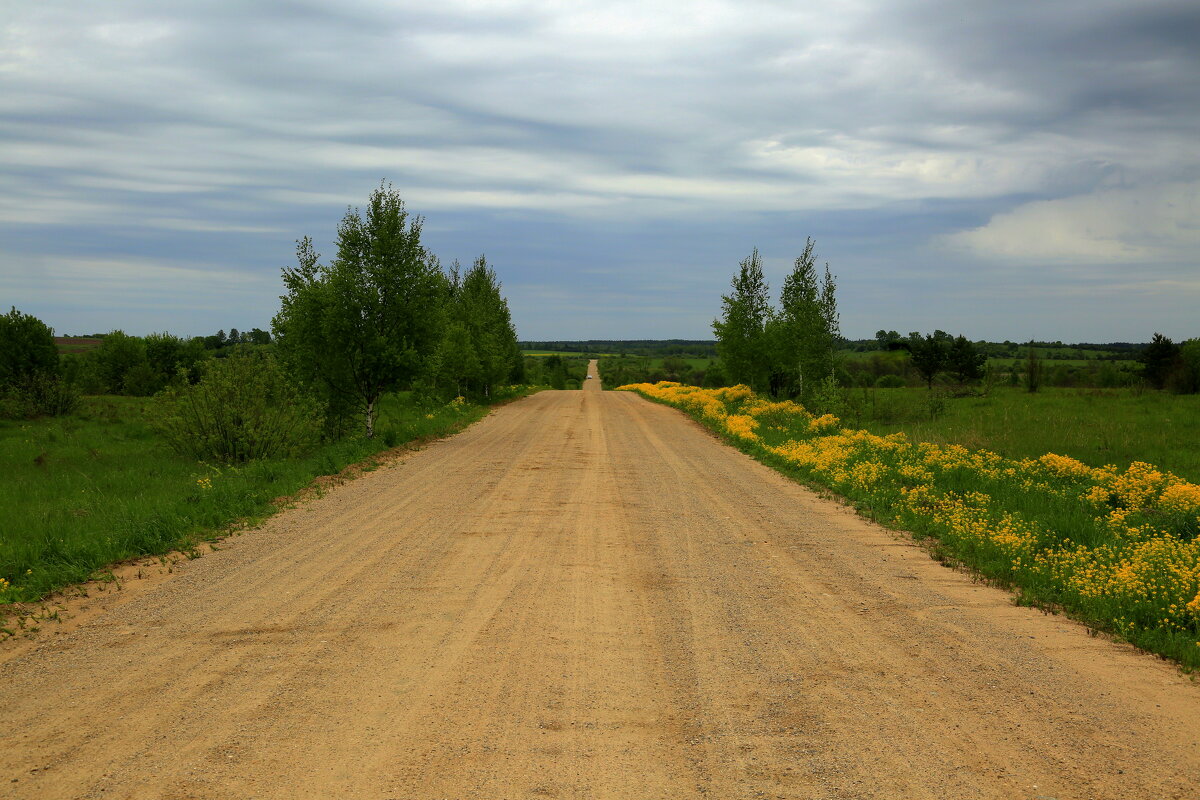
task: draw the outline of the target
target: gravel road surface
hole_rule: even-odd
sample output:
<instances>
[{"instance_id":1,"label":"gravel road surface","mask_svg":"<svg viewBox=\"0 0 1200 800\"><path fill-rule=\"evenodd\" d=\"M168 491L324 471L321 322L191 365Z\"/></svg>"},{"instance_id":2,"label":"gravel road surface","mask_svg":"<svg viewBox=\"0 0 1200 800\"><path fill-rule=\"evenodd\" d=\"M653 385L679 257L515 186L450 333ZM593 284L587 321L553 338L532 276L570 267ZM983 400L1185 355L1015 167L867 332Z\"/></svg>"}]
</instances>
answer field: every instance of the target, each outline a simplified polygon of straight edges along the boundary
<instances>
[{"instance_id":1,"label":"gravel road surface","mask_svg":"<svg viewBox=\"0 0 1200 800\"><path fill-rule=\"evenodd\" d=\"M0 646L0 798L633 798L647 800L694 798L1080 798L1200 798L1200 687L1170 665L1088 633L1068 620L1013 606L1007 594L933 562L922 550L751 461L675 411L627 393L604 393L595 377L581 391L544 392L499 409L472 428L299 505L161 579L137 581L57 634L52 624L35 644Z\"/></svg>"}]
</instances>

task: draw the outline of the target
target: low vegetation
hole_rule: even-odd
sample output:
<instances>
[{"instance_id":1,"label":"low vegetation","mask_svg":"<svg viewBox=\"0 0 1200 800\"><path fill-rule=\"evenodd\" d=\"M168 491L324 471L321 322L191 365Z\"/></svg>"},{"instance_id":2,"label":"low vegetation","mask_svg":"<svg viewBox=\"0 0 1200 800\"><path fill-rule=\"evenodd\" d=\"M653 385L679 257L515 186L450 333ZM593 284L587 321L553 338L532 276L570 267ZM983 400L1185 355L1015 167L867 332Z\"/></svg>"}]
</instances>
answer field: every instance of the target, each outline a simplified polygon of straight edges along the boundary
<instances>
[{"instance_id":1,"label":"low vegetation","mask_svg":"<svg viewBox=\"0 0 1200 800\"><path fill-rule=\"evenodd\" d=\"M179 381L157 396L151 417L153 427L173 450L187 458L218 463L243 463L255 460L301 455L320 441L323 424L323 409L318 401L302 392L274 359L264 354L243 353L207 363L196 384Z\"/></svg>"},{"instance_id":2,"label":"low vegetation","mask_svg":"<svg viewBox=\"0 0 1200 800\"><path fill-rule=\"evenodd\" d=\"M1017 589L1025 602L1064 609L1090 624L1192 668L1200 668L1200 485L1145 462L1095 467L1061 454L1013 459L987 450L917 441L900 432L884 436L847 427L833 414L814 415L795 402L764 399L744 386L709 390L662 382L621 387L685 411L755 457L799 479L841 493L869 516L935 540L937 552L966 564L993 580Z\"/></svg>"}]
</instances>

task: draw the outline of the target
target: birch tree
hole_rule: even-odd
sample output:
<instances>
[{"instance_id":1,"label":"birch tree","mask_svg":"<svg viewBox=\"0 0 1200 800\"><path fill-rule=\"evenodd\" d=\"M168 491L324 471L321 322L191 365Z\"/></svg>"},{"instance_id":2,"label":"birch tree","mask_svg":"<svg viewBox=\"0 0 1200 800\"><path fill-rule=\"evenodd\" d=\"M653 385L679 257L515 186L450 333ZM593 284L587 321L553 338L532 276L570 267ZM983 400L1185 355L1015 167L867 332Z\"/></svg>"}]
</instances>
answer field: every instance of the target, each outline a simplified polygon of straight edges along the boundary
<instances>
[{"instance_id":1,"label":"birch tree","mask_svg":"<svg viewBox=\"0 0 1200 800\"><path fill-rule=\"evenodd\" d=\"M331 264L323 265L308 236L297 243L298 266L282 271L286 294L272 325L280 353L293 372L327 399L332 414L361 414L366 437L373 437L378 402L384 393L407 387L426 370L443 334L447 282L437 261L420 243L423 219L409 214L397 192L382 185L371 194L365 213L348 209L337 230L337 254Z\"/></svg>"}]
</instances>

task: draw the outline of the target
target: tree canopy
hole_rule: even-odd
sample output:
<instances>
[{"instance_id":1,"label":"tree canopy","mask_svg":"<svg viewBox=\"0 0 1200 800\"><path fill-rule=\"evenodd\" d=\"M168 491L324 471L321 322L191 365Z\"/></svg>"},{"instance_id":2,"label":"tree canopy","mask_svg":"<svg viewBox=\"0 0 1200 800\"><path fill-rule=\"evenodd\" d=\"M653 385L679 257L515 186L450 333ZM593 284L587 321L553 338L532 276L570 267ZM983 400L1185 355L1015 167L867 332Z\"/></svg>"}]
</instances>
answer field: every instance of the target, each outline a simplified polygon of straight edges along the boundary
<instances>
[{"instance_id":1,"label":"tree canopy","mask_svg":"<svg viewBox=\"0 0 1200 800\"><path fill-rule=\"evenodd\" d=\"M297 267L284 269L283 279L287 292L272 325L280 354L296 375L321 393L333 415L361 414L366 435L373 436L378 401L385 392L408 386L426 369L442 337L448 284L437 260L421 245L422 218L410 216L397 192L382 185L371 194L365 215L357 209L347 210L337 231L337 254L331 263L323 266L308 236L297 243Z\"/></svg>"},{"instance_id":2,"label":"tree canopy","mask_svg":"<svg viewBox=\"0 0 1200 800\"><path fill-rule=\"evenodd\" d=\"M382 184L370 197L365 212L349 209L338 227L336 257L325 265L307 236L297 243L297 266L283 269L286 292L273 323L276 348L294 376L323 398L333 424L360 415L367 437L373 436L378 401L385 392L410 389L454 395L491 396L496 385L523 381L523 362L509 310L495 272L481 255L464 274L455 263L447 273L421 242L423 219L409 213L397 192Z\"/></svg>"},{"instance_id":3,"label":"tree canopy","mask_svg":"<svg viewBox=\"0 0 1200 800\"><path fill-rule=\"evenodd\" d=\"M810 236L800 257L795 260L792 272L785 279L780 295L780 307L769 323L774 352L772 385L773 393L805 398L813 393L820 382L833 375L835 350L840 331L835 295L836 285L827 264L822 279L818 275L814 251L815 243Z\"/></svg>"},{"instance_id":4,"label":"tree canopy","mask_svg":"<svg viewBox=\"0 0 1200 800\"><path fill-rule=\"evenodd\" d=\"M817 274L814 240L808 237L802 255L795 260L792 272L784 279L778 311L772 307L757 248L741 262L731 284L732 292L722 297L722 317L712 323L721 367L713 374L735 383L743 383L760 392L768 391L775 396L809 397L823 381L833 376L835 348L840 336L835 281L826 264L823 278Z\"/></svg>"},{"instance_id":5,"label":"tree canopy","mask_svg":"<svg viewBox=\"0 0 1200 800\"><path fill-rule=\"evenodd\" d=\"M770 356L766 338L766 327L771 314L769 291L762 269L761 258L756 247L749 257L739 262L739 270L731 282L732 293L722 297L722 317L712 325L717 341L717 351L729 380L748 385L757 391L766 390L768 384Z\"/></svg>"}]
</instances>

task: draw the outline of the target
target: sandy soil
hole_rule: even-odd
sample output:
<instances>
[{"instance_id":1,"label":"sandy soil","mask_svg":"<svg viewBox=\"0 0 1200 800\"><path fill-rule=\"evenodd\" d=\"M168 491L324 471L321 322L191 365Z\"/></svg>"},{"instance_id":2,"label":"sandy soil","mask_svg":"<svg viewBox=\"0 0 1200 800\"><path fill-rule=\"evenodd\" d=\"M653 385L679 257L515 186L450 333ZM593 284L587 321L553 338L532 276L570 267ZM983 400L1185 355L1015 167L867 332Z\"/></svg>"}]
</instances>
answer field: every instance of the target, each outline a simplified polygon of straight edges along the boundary
<instances>
[{"instance_id":1,"label":"sandy soil","mask_svg":"<svg viewBox=\"0 0 1200 800\"><path fill-rule=\"evenodd\" d=\"M0 798L1058 798L1195 798L1200 796L1200 687L1163 662L1099 638L1067 620L1012 606L1007 595L932 562L924 552L724 446L677 412L625 393L602 393L595 378L580 392L544 392L499 410L471 429L293 509L90 618L0 663Z\"/></svg>"}]
</instances>

